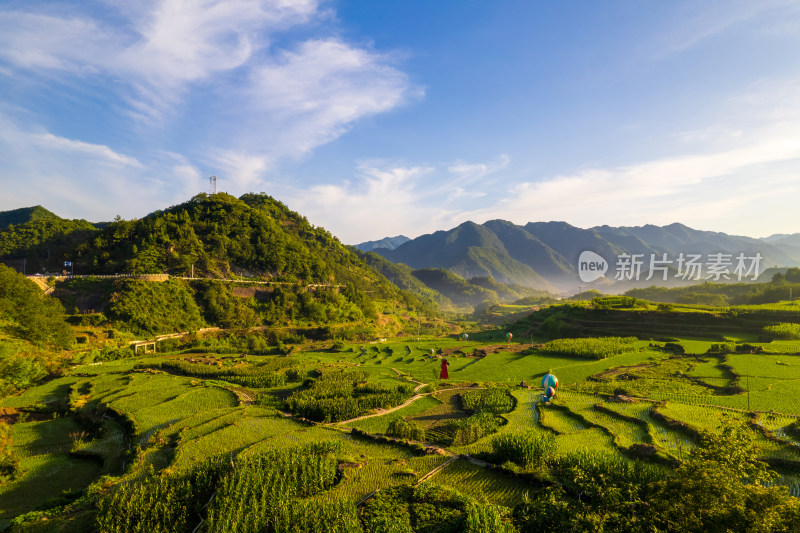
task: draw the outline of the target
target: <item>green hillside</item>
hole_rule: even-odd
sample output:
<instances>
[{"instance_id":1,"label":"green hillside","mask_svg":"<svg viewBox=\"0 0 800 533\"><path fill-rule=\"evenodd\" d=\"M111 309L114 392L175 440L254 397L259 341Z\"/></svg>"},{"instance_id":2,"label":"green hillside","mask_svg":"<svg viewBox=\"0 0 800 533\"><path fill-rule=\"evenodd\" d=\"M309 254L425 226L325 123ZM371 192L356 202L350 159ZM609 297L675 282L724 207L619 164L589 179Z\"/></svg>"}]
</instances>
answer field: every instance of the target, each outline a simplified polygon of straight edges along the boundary
<instances>
[{"instance_id":1,"label":"green hillside","mask_svg":"<svg viewBox=\"0 0 800 533\"><path fill-rule=\"evenodd\" d=\"M7 228L10 225L17 225L40 220L56 220L61 218L41 206L35 206L0 212L0 230Z\"/></svg>"},{"instance_id":2,"label":"green hillside","mask_svg":"<svg viewBox=\"0 0 800 533\"><path fill-rule=\"evenodd\" d=\"M85 241L99 231L95 226L84 220L70 220L57 218L40 218L15 225L10 225L0 232L0 261L19 268L23 259L26 263L26 272L33 273L45 271L52 272L60 272L63 267L64 261L70 259L76 246Z\"/></svg>"},{"instance_id":3,"label":"green hillside","mask_svg":"<svg viewBox=\"0 0 800 533\"><path fill-rule=\"evenodd\" d=\"M396 285L401 289L408 291L423 299L429 300L443 306L448 306L452 304L450 299L426 285L413 274L413 269L406 265L401 263L393 263L374 252L361 252L360 250L354 249L358 255L364 262L383 275L390 281Z\"/></svg>"},{"instance_id":4,"label":"green hillside","mask_svg":"<svg viewBox=\"0 0 800 533\"><path fill-rule=\"evenodd\" d=\"M781 272L776 272L769 283L705 283L683 287L668 288L655 286L627 291L625 295L649 300L655 302L720 306L771 303L800 296L800 268L791 267Z\"/></svg>"},{"instance_id":5,"label":"green hillside","mask_svg":"<svg viewBox=\"0 0 800 533\"><path fill-rule=\"evenodd\" d=\"M147 280L86 278L58 281L53 294L71 312L97 314L96 323L143 336L193 330L209 326L224 328L331 326L327 336L375 335L401 331L406 316L435 314L435 293L408 274L407 278L420 297L398 288L324 229L310 225L306 219L265 194L247 194L238 199L226 194L199 195L182 204L130 221L118 218L100 230L84 221L38 219L0 232L0 249L6 256L26 258L28 272L37 271L41 262L53 270L61 270L64 261L72 261L75 274L92 276L122 273L135 275L168 274L174 278L162 283ZM377 319L387 312L395 314L391 319ZM424 305L419 297L429 299Z\"/></svg>"},{"instance_id":6,"label":"green hillside","mask_svg":"<svg viewBox=\"0 0 800 533\"><path fill-rule=\"evenodd\" d=\"M499 283L490 277L475 277L467 280L447 270L430 268L426 269L413 270L413 276L431 289L446 297L457 306L467 306L474 307L482 304L495 303L501 301L510 301L529 296L539 296L547 293L519 285L510 285Z\"/></svg>"}]
</instances>

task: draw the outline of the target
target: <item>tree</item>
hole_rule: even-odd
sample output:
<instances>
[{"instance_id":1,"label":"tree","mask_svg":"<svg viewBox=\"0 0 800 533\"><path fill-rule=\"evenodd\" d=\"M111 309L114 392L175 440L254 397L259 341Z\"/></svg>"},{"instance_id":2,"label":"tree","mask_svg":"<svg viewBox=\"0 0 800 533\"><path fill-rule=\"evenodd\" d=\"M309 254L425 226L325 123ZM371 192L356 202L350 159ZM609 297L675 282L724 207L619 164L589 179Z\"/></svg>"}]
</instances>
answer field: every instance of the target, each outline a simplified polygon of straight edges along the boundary
<instances>
[{"instance_id":1,"label":"tree","mask_svg":"<svg viewBox=\"0 0 800 533\"><path fill-rule=\"evenodd\" d=\"M766 487L760 483L772 481L774 476L766 464L757 459L757 453L752 434L740 427L726 427L720 435L705 433L689 459L680 465L668 479L655 484L653 493L645 510L647 520L656 530L669 531L724 532L731 531L752 532L777 531L796 531L800 526L800 513L796 500L790 496L786 487Z\"/></svg>"},{"instance_id":2,"label":"tree","mask_svg":"<svg viewBox=\"0 0 800 533\"><path fill-rule=\"evenodd\" d=\"M16 335L37 345L51 344L63 348L68 348L74 341L74 335L65 321L65 313L62 304L56 299L44 294L37 285L12 269L0 263L0 316L6 317L14 323L12 327Z\"/></svg>"}]
</instances>

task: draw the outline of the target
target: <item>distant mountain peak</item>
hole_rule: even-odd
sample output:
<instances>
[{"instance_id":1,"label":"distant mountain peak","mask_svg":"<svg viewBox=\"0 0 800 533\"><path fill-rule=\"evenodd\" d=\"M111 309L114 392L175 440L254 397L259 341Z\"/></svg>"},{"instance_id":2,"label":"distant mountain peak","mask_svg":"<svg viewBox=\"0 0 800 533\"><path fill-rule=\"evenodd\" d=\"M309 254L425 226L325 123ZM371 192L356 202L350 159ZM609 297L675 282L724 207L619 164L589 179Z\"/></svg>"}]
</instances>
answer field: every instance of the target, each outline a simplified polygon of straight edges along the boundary
<instances>
[{"instance_id":1,"label":"distant mountain peak","mask_svg":"<svg viewBox=\"0 0 800 533\"><path fill-rule=\"evenodd\" d=\"M372 251L381 248L389 250L393 250L412 239L403 235L399 235L394 237L388 237L378 240L363 242L354 246L356 248L364 252Z\"/></svg>"}]
</instances>

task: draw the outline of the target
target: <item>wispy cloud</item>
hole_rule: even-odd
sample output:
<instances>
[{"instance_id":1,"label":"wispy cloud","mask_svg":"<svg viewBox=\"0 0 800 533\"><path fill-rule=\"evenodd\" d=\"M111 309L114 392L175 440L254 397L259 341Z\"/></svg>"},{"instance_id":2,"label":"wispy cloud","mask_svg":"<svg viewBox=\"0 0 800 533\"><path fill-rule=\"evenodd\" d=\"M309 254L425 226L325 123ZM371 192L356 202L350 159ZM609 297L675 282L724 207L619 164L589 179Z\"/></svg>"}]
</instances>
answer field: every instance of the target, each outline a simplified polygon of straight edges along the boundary
<instances>
[{"instance_id":1,"label":"wispy cloud","mask_svg":"<svg viewBox=\"0 0 800 533\"><path fill-rule=\"evenodd\" d=\"M698 3L690 2L677 8L674 16L665 18L663 32L655 37L653 43L658 57L686 51L704 42L737 28L743 24L756 19L768 12L778 10L793 10L796 4L790 0L764 0L757 2L742 0L727 0Z\"/></svg>"},{"instance_id":2,"label":"wispy cloud","mask_svg":"<svg viewBox=\"0 0 800 533\"><path fill-rule=\"evenodd\" d=\"M189 84L244 66L257 50L268 46L271 33L308 21L318 8L315 1L288 2L255 0L224 1L220 0L160 0L139 2L134 7L118 4L127 24L112 26L77 11L73 5L72 14L59 16L23 11L0 11L0 56L17 67L44 72L53 70L81 75L111 76L124 81L122 90L133 90L125 96L135 116L150 119L163 117L169 106L175 105Z\"/></svg>"},{"instance_id":3,"label":"wispy cloud","mask_svg":"<svg viewBox=\"0 0 800 533\"><path fill-rule=\"evenodd\" d=\"M224 175L234 193L261 188L282 159L301 157L344 134L360 119L392 110L422 93L395 64L396 57L350 43L323 24L333 16L315 0L147 0L140 2L26 4L0 10L0 75L27 76L79 100L94 89L103 94L120 136L140 138L137 156L147 168L172 169L159 159L162 148L157 140L177 130L193 139L169 148L191 163L175 167L179 176L187 177L188 168ZM38 151L59 151L63 176L79 177L82 162L72 162L66 153L118 158L117 163L133 164L133 156L123 156L112 146L95 146L76 138L64 139L52 132L38 139L27 137L29 147L38 142ZM37 110L41 121L50 123L49 111ZM69 94L73 81L82 95ZM161 178L167 186L173 181Z\"/></svg>"},{"instance_id":4,"label":"wispy cloud","mask_svg":"<svg viewBox=\"0 0 800 533\"><path fill-rule=\"evenodd\" d=\"M287 199L289 206L309 216L310 220L331 230L345 242L354 243L404 232L411 235L443 229L468 219L471 212L453 205L456 199L483 197L485 193L466 189L452 182L453 175L459 175L461 180L472 181L507 168L508 156L502 155L489 162L479 163L462 161L437 165L405 165L397 162L372 160L360 162L352 180L340 183L314 186L307 190L288 189L281 191L281 196Z\"/></svg>"},{"instance_id":5,"label":"wispy cloud","mask_svg":"<svg viewBox=\"0 0 800 533\"><path fill-rule=\"evenodd\" d=\"M456 162L447 168L448 172L453 176L458 183L471 183L497 173L507 168L510 162L510 157L506 154L502 154L494 160L488 162L472 163L462 161Z\"/></svg>"},{"instance_id":6,"label":"wispy cloud","mask_svg":"<svg viewBox=\"0 0 800 533\"><path fill-rule=\"evenodd\" d=\"M23 134L23 139L19 139L24 142L26 137L30 144L44 150L57 150L69 154L78 154L87 156L100 161L128 166L141 167L141 163L134 158L114 151L106 145L93 144L65 138L48 133L40 133L36 134Z\"/></svg>"},{"instance_id":7,"label":"wispy cloud","mask_svg":"<svg viewBox=\"0 0 800 533\"><path fill-rule=\"evenodd\" d=\"M0 180L4 188L0 204L0 209L8 209L24 206L45 205L62 216L98 220L108 220L119 214L129 217L142 216L142 206L148 205L148 209L186 199L187 192L197 193L199 172L184 158L176 154L161 154L144 164L135 157L115 151L105 145L88 143L21 126L7 115L0 113L0 160L5 161L0 170ZM163 181L166 176L171 182L168 187Z\"/></svg>"},{"instance_id":8,"label":"wispy cloud","mask_svg":"<svg viewBox=\"0 0 800 533\"><path fill-rule=\"evenodd\" d=\"M285 193L292 207L297 206L315 223L324 225L345 241L354 243L401 233L411 236L453 227L469 219L479 223L498 218L522 224L532 221L564 220L582 228L605 224L616 225L667 224L678 221L698 228L756 236L770 234L768 227L782 227L789 231L799 231L792 203L800 189L796 170L800 160L800 133L788 134L786 129L773 129L751 137L731 136L726 148L714 147L698 153L662 158L616 167L600 167L532 180L497 182L493 187L480 189L480 203L470 206L462 197L468 195L470 188L451 185L441 177L457 175L470 179L487 176L483 169L506 169L504 156L490 163L461 162L439 166L365 166L359 169L356 181L316 187L302 193Z\"/></svg>"},{"instance_id":9,"label":"wispy cloud","mask_svg":"<svg viewBox=\"0 0 800 533\"><path fill-rule=\"evenodd\" d=\"M413 89L404 73L388 64L388 57L362 49L353 47L336 38L304 41L294 50L283 50L271 60L253 69L249 96L252 100L252 108L270 117L269 126L281 132L275 139L279 152L302 154L341 135L358 119L393 109L413 95L419 95L419 89Z\"/></svg>"}]
</instances>

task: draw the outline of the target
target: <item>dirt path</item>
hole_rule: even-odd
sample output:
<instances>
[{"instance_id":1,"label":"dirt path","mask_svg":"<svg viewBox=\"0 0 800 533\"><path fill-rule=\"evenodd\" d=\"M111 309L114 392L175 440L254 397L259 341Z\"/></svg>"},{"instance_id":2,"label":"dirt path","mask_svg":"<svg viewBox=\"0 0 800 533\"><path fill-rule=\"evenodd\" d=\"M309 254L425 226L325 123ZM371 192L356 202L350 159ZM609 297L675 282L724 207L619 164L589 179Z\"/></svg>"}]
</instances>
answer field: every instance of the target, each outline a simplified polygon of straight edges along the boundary
<instances>
[{"instance_id":1,"label":"dirt path","mask_svg":"<svg viewBox=\"0 0 800 533\"><path fill-rule=\"evenodd\" d=\"M447 391L460 390L476 390L482 387L457 387L459 388L443 389L436 391L421 394L417 394L402 404L388 409L382 409L372 413L347 420L339 422L323 424L327 426L341 426L365 419L385 415L403 408L424 397ZM413 390L416 392L427 384L416 381L414 381L421 384Z\"/></svg>"},{"instance_id":2,"label":"dirt path","mask_svg":"<svg viewBox=\"0 0 800 533\"><path fill-rule=\"evenodd\" d=\"M425 394L417 394L402 404L388 409L383 409L376 412L336 423L324 424L329 426L344 425L361 420L378 416L382 416L403 408L431 393ZM425 384L420 385L424 386Z\"/></svg>"}]
</instances>

